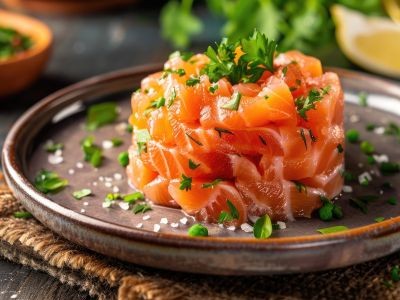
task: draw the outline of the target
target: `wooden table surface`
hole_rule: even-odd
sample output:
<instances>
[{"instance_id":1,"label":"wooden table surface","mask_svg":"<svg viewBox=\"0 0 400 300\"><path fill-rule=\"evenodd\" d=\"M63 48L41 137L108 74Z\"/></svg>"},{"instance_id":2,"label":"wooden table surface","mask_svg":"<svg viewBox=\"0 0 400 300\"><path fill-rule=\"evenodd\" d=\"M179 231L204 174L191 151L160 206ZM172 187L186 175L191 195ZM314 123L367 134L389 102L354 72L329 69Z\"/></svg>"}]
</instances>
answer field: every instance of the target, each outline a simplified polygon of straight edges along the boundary
<instances>
[{"instance_id":1,"label":"wooden table surface","mask_svg":"<svg viewBox=\"0 0 400 300\"><path fill-rule=\"evenodd\" d=\"M80 80L94 75L126 67L164 61L172 50L166 42L161 39L158 24L158 11L156 2L152 0L150 4L143 6L86 16L36 16L49 24L55 35L55 41L52 57L43 76L29 90L5 100L0 100L0 148L9 129L13 122L30 106L53 91ZM0 259L0 300L7 299L90 299L88 295L61 283L47 274ZM201 7L198 11L203 18L207 18L205 33L196 38L193 47L194 51L204 51L207 40L219 40L218 31L219 21L208 16ZM341 56L332 60L331 65L348 66L348 62ZM333 49L333 56L337 57L337 52Z\"/></svg>"}]
</instances>

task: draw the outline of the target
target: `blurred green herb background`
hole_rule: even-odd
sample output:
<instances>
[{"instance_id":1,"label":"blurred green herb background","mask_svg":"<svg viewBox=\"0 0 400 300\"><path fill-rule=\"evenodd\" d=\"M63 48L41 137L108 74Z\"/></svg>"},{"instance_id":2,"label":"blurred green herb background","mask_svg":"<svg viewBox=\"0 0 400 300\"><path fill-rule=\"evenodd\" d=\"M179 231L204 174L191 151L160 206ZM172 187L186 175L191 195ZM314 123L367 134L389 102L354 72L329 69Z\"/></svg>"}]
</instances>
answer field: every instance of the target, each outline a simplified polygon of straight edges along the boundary
<instances>
[{"instance_id":1,"label":"blurred green herb background","mask_svg":"<svg viewBox=\"0 0 400 300\"><path fill-rule=\"evenodd\" d=\"M206 8L222 21L221 36L225 36L234 41L247 36L256 28L278 42L280 51L285 51L291 49L297 49L309 54L321 53L324 47L330 47L335 44L334 27L329 8L334 4L340 4L368 15L385 15L384 11L379 0L275 0L206 0ZM160 18L163 37L169 41L177 48L187 48L194 36L199 34L205 29L205 25L199 17L194 13L193 5L204 1L182 0L171 0L163 7Z\"/></svg>"}]
</instances>

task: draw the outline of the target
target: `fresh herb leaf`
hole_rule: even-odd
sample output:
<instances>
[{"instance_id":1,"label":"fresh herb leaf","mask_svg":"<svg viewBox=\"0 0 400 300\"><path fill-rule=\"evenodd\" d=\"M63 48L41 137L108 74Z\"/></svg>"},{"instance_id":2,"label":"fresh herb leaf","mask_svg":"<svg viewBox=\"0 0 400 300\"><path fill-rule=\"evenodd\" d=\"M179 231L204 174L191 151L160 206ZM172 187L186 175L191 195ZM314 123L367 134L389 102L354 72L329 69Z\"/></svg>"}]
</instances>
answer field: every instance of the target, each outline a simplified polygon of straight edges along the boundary
<instances>
[{"instance_id":1,"label":"fresh herb leaf","mask_svg":"<svg viewBox=\"0 0 400 300\"><path fill-rule=\"evenodd\" d=\"M189 159L189 168L193 170L194 170L200 166L200 162L199 164L196 164L193 160Z\"/></svg>"},{"instance_id":2,"label":"fresh herb leaf","mask_svg":"<svg viewBox=\"0 0 400 300\"><path fill-rule=\"evenodd\" d=\"M65 179L60 178L58 174L54 172L45 170L40 170L35 177L34 182L35 187L40 191L46 194L51 193L56 193L58 192L66 186L68 185L68 181Z\"/></svg>"},{"instance_id":3,"label":"fresh herb leaf","mask_svg":"<svg viewBox=\"0 0 400 300\"><path fill-rule=\"evenodd\" d=\"M207 237L208 235L208 231L207 227L204 226L200 224L193 224L188 230L188 235L192 237Z\"/></svg>"},{"instance_id":4,"label":"fresh herb leaf","mask_svg":"<svg viewBox=\"0 0 400 300\"><path fill-rule=\"evenodd\" d=\"M371 124L367 124L365 128L367 131L373 131L376 127L377 129L377 125L375 124L369 123Z\"/></svg>"},{"instance_id":5,"label":"fresh herb leaf","mask_svg":"<svg viewBox=\"0 0 400 300\"><path fill-rule=\"evenodd\" d=\"M118 161L121 166L124 167L128 166L129 162L129 153L126 151L122 151L124 152L119 153L118 157Z\"/></svg>"},{"instance_id":6,"label":"fresh herb leaf","mask_svg":"<svg viewBox=\"0 0 400 300\"><path fill-rule=\"evenodd\" d=\"M288 70L288 66L286 66L282 69L282 73L285 78L286 75Z\"/></svg>"},{"instance_id":7,"label":"fresh herb leaf","mask_svg":"<svg viewBox=\"0 0 400 300\"><path fill-rule=\"evenodd\" d=\"M348 230L349 228L345 226L340 225L338 226L334 226L325 228L317 229L317 233L318 232L322 234L329 234L338 232Z\"/></svg>"},{"instance_id":8,"label":"fresh herb leaf","mask_svg":"<svg viewBox=\"0 0 400 300\"><path fill-rule=\"evenodd\" d=\"M385 217L378 217L373 220L378 223L384 221L385 219Z\"/></svg>"},{"instance_id":9,"label":"fresh herb leaf","mask_svg":"<svg viewBox=\"0 0 400 300\"><path fill-rule=\"evenodd\" d=\"M191 190L192 180L192 178L187 176L183 174L182 175L179 188L181 190L187 190L185 191Z\"/></svg>"},{"instance_id":10,"label":"fresh herb leaf","mask_svg":"<svg viewBox=\"0 0 400 300\"><path fill-rule=\"evenodd\" d=\"M370 155L368 154L373 154L375 152L375 148L371 143L367 141L363 141L360 146L361 151L365 154Z\"/></svg>"},{"instance_id":11,"label":"fresh herb leaf","mask_svg":"<svg viewBox=\"0 0 400 300\"><path fill-rule=\"evenodd\" d=\"M400 270L399 265L398 267L397 265L393 267L390 271L391 278L393 282L397 282L400 281Z\"/></svg>"},{"instance_id":12,"label":"fresh herb leaf","mask_svg":"<svg viewBox=\"0 0 400 300\"><path fill-rule=\"evenodd\" d=\"M392 205L397 205L397 198L393 196L392 196L388 198L387 203L388 203Z\"/></svg>"},{"instance_id":13,"label":"fresh herb leaf","mask_svg":"<svg viewBox=\"0 0 400 300\"><path fill-rule=\"evenodd\" d=\"M359 140L359 134L358 130L354 129L349 129L346 133L346 137L349 142L352 143L357 143Z\"/></svg>"},{"instance_id":14,"label":"fresh herb leaf","mask_svg":"<svg viewBox=\"0 0 400 300\"><path fill-rule=\"evenodd\" d=\"M45 150L50 153L54 153L59 150L63 150L64 146L62 143L55 143L51 140L47 142L44 147Z\"/></svg>"},{"instance_id":15,"label":"fresh herb leaf","mask_svg":"<svg viewBox=\"0 0 400 300\"><path fill-rule=\"evenodd\" d=\"M119 138L112 138L111 141L113 145L113 147L118 147L122 145L123 144L123 140Z\"/></svg>"},{"instance_id":16,"label":"fresh herb leaf","mask_svg":"<svg viewBox=\"0 0 400 300\"><path fill-rule=\"evenodd\" d=\"M392 162L382 162L379 168L382 174L384 175L388 175L400 172L400 164Z\"/></svg>"},{"instance_id":17,"label":"fresh herb leaf","mask_svg":"<svg viewBox=\"0 0 400 300\"><path fill-rule=\"evenodd\" d=\"M231 100L225 104L220 107L226 109L236 111L240 108L239 107L241 98L241 94L237 92L233 94Z\"/></svg>"},{"instance_id":18,"label":"fresh herb leaf","mask_svg":"<svg viewBox=\"0 0 400 300\"><path fill-rule=\"evenodd\" d=\"M367 93L363 92L361 92L358 94L359 100L359 105L365 107L369 106L368 105L368 97Z\"/></svg>"},{"instance_id":19,"label":"fresh herb leaf","mask_svg":"<svg viewBox=\"0 0 400 300\"><path fill-rule=\"evenodd\" d=\"M136 192L122 196L123 201L128 203L131 204L135 202L140 200L144 200L145 198L143 193L139 192Z\"/></svg>"},{"instance_id":20,"label":"fresh herb leaf","mask_svg":"<svg viewBox=\"0 0 400 300\"><path fill-rule=\"evenodd\" d=\"M211 182L202 184L202 188L213 188L222 181L224 180L221 179L216 179Z\"/></svg>"},{"instance_id":21,"label":"fresh herb leaf","mask_svg":"<svg viewBox=\"0 0 400 300\"><path fill-rule=\"evenodd\" d=\"M374 165L376 162L375 158L371 155L368 155L367 157L367 161L369 165Z\"/></svg>"},{"instance_id":22,"label":"fresh herb leaf","mask_svg":"<svg viewBox=\"0 0 400 300\"><path fill-rule=\"evenodd\" d=\"M73 192L73 197L78 200L80 200L85 197L86 197L92 194L92 191L89 189L81 189L83 190L78 190Z\"/></svg>"},{"instance_id":23,"label":"fresh herb leaf","mask_svg":"<svg viewBox=\"0 0 400 300\"><path fill-rule=\"evenodd\" d=\"M214 129L218 132L219 137L221 138L223 133L233 135L235 134L231 131L230 131L227 129L215 127Z\"/></svg>"},{"instance_id":24,"label":"fresh herb leaf","mask_svg":"<svg viewBox=\"0 0 400 300\"><path fill-rule=\"evenodd\" d=\"M87 114L87 118L86 123L87 129L91 131L95 130L100 127L114 122L118 116L118 112L116 103L112 102L106 102L104 103L96 104L89 107Z\"/></svg>"},{"instance_id":25,"label":"fresh herb leaf","mask_svg":"<svg viewBox=\"0 0 400 300\"><path fill-rule=\"evenodd\" d=\"M192 77L186 80L186 85L192 87L200 83L200 78L198 77Z\"/></svg>"},{"instance_id":26,"label":"fresh herb leaf","mask_svg":"<svg viewBox=\"0 0 400 300\"><path fill-rule=\"evenodd\" d=\"M218 223L230 222L231 221L235 219L238 220L239 218L239 213L237 209L232 202L231 202L228 198L227 203L229 210L229 212L225 211L221 211L221 212L218 219Z\"/></svg>"},{"instance_id":27,"label":"fresh herb leaf","mask_svg":"<svg viewBox=\"0 0 400 300\"><path fill-rule=\"evenodd\" d=\"M272 233L273 229L272 228L272 223L270 218L268 215L264 215L258 219L257 220L254 225L253 230L254 237L260 239L265 239L270 237Z\"/></svg>"},{"instance_id":28,"label":"fresh herb leaf","mask_svg":"<svg viewBox=\"0 0 400 300\"><path fill-rule=\"evenodd\" d=\"M13 213L13 216L18 219L28 219L33 217L33 216L30 212L22 211L17 211Z\"/></svg>"},{"instance_id":29,"label":"fresh herb leaf","mask_svg":"<svg viewBox=\"0 0 400 300\"><path fill-rule=\"evenodd\" d=\"M324 88L319 90L314 88L310 90L307 96L307 97L302 96L298 97L295 101L296 108L300 117L307 121L307 117L306 113L310 110L312 109L316 110L316 103L322 100L327 93L329 92L330 88L330 86L328 86Z\"/></svg>"},{"instance_id":30,"label":"fresh herb leaf","mask_svg":"<svg viewBox=\"0 0 400 300\"><path fill-rule=\"evenodd\" d=\"M90 163L93 167L97 168L97 167L101 166L103 158L102 153L102 149L94 143L94 136L90 136L81 141L81 147L84 153L84 160Z\"/></svg>"},{"instance_id":31,"label":"fresh herb leaf","mask_svg":"<svg viewBox=\"0 0 400 300\"><path fill-rule=\"evenodd\" d=\"M347 184L348 183L356 180L356 176L350 172L345 170L341 174Z\"/></svg>"},{"instance_id":32,"label":"fresh herb leaf","mask_svg":"<svg viewBox=\"0 0 400 300\"><path fill-rule=\"evenodd\" d=\"M10 59L9 58L15 55L20 54L32 47L34 43L30 37L21 33L13 28L4 27L0 26L0 60Z\"/></svg>"},{"instance_id":33,"label":"fresh herb leaf","mask_svg":"<svg viewBox=\"0 0 400 300\"><path fill-rule=\"evenodd\" d=\"M211 85L208 90L209 90L210 93L214 94L219 87L218 84L215 83Z\"/></svg>"},{"instance_id":34,"label":"fresh herb leaf","mask_svg":"<svg viewBox=\"0 0 400 300\"><path fill-rule=\"evenodd\" d=\"M334 219L332 218L340 219L343 217L343 213L341 208L339 205L335 204L330 200L324 196L320 196L321 202L322 200L323 205L318 211L320 219L324 221L330 221Z\"/></svg>"},{"instance_id":35,"label":"fresh herb leaf","mask_svg":"<svg viewBox=\"0 0 400 300\"><path fill-rule=\"evenodd\" d=\"M373 201L377 200L380 197L373 195L365 195L363 196L359 196L354 198L350 198L349 200L351 205L356 208L360 210L365 214L368 212L368 204Z\"/></svg>"},{"instance_id":36,"label":"fresh herb leaf","mask_svg":"<svg viewBox=\"0 0 400 300\"><path fill-rule=\"evenodd\" d=\"M135 214L144 213L153 209L151 207L149 204L145 203L146 204L139 204L135 205L135 207L133 209L133 213Z\"/></svg>"},{"instance_id":37,"label":"fresh herb leaf","mask_svg":"<svg viewBox=\"0 0 400 300\"><path fill-rule=\"evenodd\" d=\"M188 136L193 142L195 142L197 145L202 146L204 145L199 141L192 137L189 133L185 133L187 137Z\"/></svg>"},{"instance_id":38,"label":"fresh herb leaf","mask_svg":"<svg viewBox=\"0 0 400 300\"><path fill-rule=\"evenodd\" d=\"M126 128L126 132L131 133L133 132L133 126L131 124L127 124Z\"/></svg>"},{"instance_id":39,"label":"fresh herb leaf","mask_svg":"<svg viewBox=\"0 0 400 300\"><path fill-rule=\"evenodd\" d=\"M162 97L158 98L158 99L151 102L149 108L152 108L157 109L162 107L165 106L166 99L163 97Z\"/></svg>"}]
</instances>

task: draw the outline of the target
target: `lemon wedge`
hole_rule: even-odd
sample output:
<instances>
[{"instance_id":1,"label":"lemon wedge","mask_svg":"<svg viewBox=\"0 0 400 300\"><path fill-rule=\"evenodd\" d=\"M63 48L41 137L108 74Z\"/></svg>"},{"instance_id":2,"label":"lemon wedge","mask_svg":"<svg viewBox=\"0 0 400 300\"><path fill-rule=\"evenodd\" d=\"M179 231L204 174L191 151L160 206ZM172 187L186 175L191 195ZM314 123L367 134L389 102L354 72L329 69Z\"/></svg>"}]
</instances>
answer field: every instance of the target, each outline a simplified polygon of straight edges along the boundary
<instances>
[{"instance_id":1,"label":"lemon wedge","mask_svg":"<svg viewBox=\"0 0 400 300\"><path fill-rule=\"evenodd\" d=\"M340 48L343 52L351 61L367 70L392 77L400 78L400 26L389 19L381 17L368 17L360 13L339 5L332 5L331 11L336 27L336 38Z\"/></svg>"}]
</instances>

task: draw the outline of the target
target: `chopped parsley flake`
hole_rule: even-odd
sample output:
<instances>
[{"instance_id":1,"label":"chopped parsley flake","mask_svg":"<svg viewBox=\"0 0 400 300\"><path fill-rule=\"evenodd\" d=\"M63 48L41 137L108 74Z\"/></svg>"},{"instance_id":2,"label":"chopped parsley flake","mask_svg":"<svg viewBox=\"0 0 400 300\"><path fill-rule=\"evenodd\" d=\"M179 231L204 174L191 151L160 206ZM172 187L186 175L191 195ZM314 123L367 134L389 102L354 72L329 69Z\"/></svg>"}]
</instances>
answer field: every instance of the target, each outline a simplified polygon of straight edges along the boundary
<instances>
[{"instance_id":1,"label":"chopped parsley flake","mask_svg":"<svg viewBox=\"0 0 400 300\"><path fill-rule=\"evenodd\" d=\"M221 211L221 212L218 219L218 223L230 222L231 221L234 219L238 220L239 218L239 213L237 209L232 202L228 199L227 201L227 205L229 209L229 212L225 211Z\"/></svg>"},{"instance_id":2,"label":"chopped parsley flake","mask_svg":"<svg viewBox=\"0 0 400 300\"><path fill-rule=\"evenodd\" d=\"M320 196L321 202L322 200L323 205L318 211L320 219L324 221L330 221L334 219L334 218L339 219L343 218L343 213L341 208L339 205L335 204L330 200L324 196Z\"/></svg>"},{"instance_id":3,"label":"chopped parsley flake","mask_svg":"<svg viewBox=\"0 0 400 300\"><path fill-rule=\"evenodd\" d=\"M44 148L46 151L50 153L54 153L59 150L63 150L64 146L62 143L54 143L53 141L49 141L45 144Z\"/></svg>"},{"instance_id":4,"label":"chopped parsley flake","mask_svg":"<svg viewBox=\"0 0 400 300\"><path fill-rule=\"evenodd\" d=\"M254 225L253 230L254 237L258 239L265 239L270 237L273 231L272 224L270 217L267 215L265 215L257 219Z\"/></svg>"},{"instance_id":5,"label":"chopped parsley flake","mask_svg":"<svg viewBox=\"0 0 400 300\"><path fill-rule=\"evenodd\" d=\"M140 192L133 192L135 193L128 194L121 197L123 201L128 203L131 204L137 202L135 201L143 200L145 199L144 194Z\"/></svg>"},{"instance_id":6,"label":"chopped parsley flake","mask_svg":"<svg viewBox=\"0 0 400 300\"><path fill-rule=\"evenodd\" d=\"M89 189L82 189L80 190L74 191L73 193L73 197L78 200L80 200L85 197L90 196L92 193L93 192Z\"/></svg>"},{"instance_id":7,"label":"chopped parsley flake","mask_svg":"<svg viewBox=\"0 0 400 300\"><path fill-rule=\"evenodd\" d=\"M391 278L393 282L397 282L400 281L400 270L399 265L398 267L397 265L393 267L390 271Z\"/></svg>"},{"instance_id":8,"label":"chopped parsley flake","mask_svg":"<svg viewBox=\"0 0 400 300\"><path fill-rule=\"evenodd\" d=\"M180 190L184 190L186 191L191 190L192 180L192 178L187 176L183 174L182 175L182 179L181 179L179 188Z\"/></svg>"},{"instance_id":9,"label":"chopped parsley flake","mask_svg":"<svg viewBox=\"0 0 400 300\"><path fill-rule=\"evenodd\" d=\"M199 164L196 164L193 160L189 159L189 168L193 170L194 170L200 166L200 162Z\"/></svg>"},{"instance_id":10,"label":"chopped parsley flake","mask_svg":"<svg viewBox=\"0 0 400 300\"><path fill-rule=\"evenodd\" d=\"M60 178L58 174L54 172L45 170L40 170L37 174L34 180L34 184L37 189L42 192L46 194L51 193L56 193L58 192L66 186L68 185L68 181L65 179Z\"/></svg>"},{"instance_id":11,"label":"chopped parsley flake","mask_svg":"<svg viewBox=\"0 0 400 300\"><path fill-rule=\"evenodd\" d=\"M392 196L388 198L387 203L388 203L392 205L397 205L397 198L393 196Z\"/></svg>"},{"instance_id":12,"label":"chopped parsley flake","mask_svg":"<svg viewBox=\"0 0 400 300\"><path fill-rule=\"evenodd\" d=\"M118 147L122 145L123 144L123 140L119 138L112 138L111 142L112 142L113 147Z\"/></svg>"},{"instance_id":13,"label":"chopped parsley flake","mask_svg":"<svg viewBox=\"0 0 400 300\"><path fill-rule=\"evenodd\" d=\"M378 223L384 221L385 219L385 217L378 217L373 220Z\"/></svg>"},{"instance_id":14,"label":"chopped parsley flake","mask_svg":"<svg viewBox=\"0 0 400 300\"><path fill-rule=\"evenodd\" d=\"M219 183L224 180L221 179L216 179L211 182L202 184L202 188L213 188Z\"/></svg>"},{"instance_id":15,"label":"chopped parsley flake","mask_svg":"<svg viewBox=\"0 0 400 300\"><path fill-rule=\"evenodd\" d=\"M169 98L167 106L168 108L172 106L177 96L177 94L175 89L174 87L171 93L170 98Z\"/></svg>"},{"instance_id":16,"label":"chopped parsley flake","mask_svg":"<svg viewBox=\"0 0 400 300\"><path fill-rule=\"evenodd\" d=\"M218 132L219 137L221 138L223 133L233 135L235 134L227 129L215 127L214 129Z\"/></svg>"},{"instance_id":17,"label":"chopped parsley flake","mask_svg":"<svg viewBox=\"0 0 400 300\"><path fill-rule=\"evenodd\" d=\"M363 92L361 92L358 94L359 100L359 105L365 107L369 106L368 105L368 97L367 93Z\"/></svg>"},{"instance_id":18,"label":"chopped parsley flake","mask_svg":"<svg viewBox=\"0 0 400 300\"><path fill-rule=\"evenodd\" d=\"M241 97L242 96L239 92L233 94L231 100L222 106L222 108L230 110L237 111L239 108Z\"/></svg>"},{"instance_id":19,"label":"chopped parsley flake","mask_svg":"<svg viewBox=\"0 0 400 300\"><path fill-rule=\"evenodd\" d=\"M318 232L322 234L329 234L338 232L348 230L349 228L345 226L341 225L337 226L334 226L325 228L317 229L317 233Z\"/></svg>"},{"instance_id":20,"label":"chopped parsley flake","mask_svg":"<svg viewBox=\"0 0 400 300\"><path fill-rule=\"evenodd\" d=\"M206 227L201 224L193 224L188 230L188 235L192 237L207 237L208 235L208 231L207 227Z\"/></svg>"},{"instance_id":21,"label":"chopped parsley flake","mask_svg":"<svg viewBox=\"0 0 400 300\"><path fill-rule=\"evenodd\" d=\"M133 211L134 214L144 213L148 211L152 210L152 209L150 205L146 203L142 203L144 204L139 204L135 205L135 206L132 211Z\"/></svg>"},{"instance_id":22,"label":"chopped parsley flake","mask_svg":"<svg viewBox=\"0 0 400 300\"><path fill-rule=\"evenodd\" d=\"M352 143L357 143L359 140L359 132L355 129L349 129L346 133L346 137L349 142Z\"/></svg>"},{"instance_id":23,"label":"chopped parsley flake","mask_svg":"<svg viewBox=\"0 0 400 300\"><path fill-rule=\"evenodd\" d=\"M310 110L312 109L316 109L315 104L316 106L316 103L322 100L325 95L329 93L330 87L331 86L328 86L324 88L319 90L314 88L310 90L308 96L306 97L302 96L298 97L295 101L296 108L300 117L307 121L307 117L306 113Z\"/></svg>"},{"instance_id":24,"label":"chopped parsley flake","mask_svg":"<svg viewBox=\"0 0 400 300\"><path fill-rule=\"evenodd\" d=\"M92 131L102 126L112 123L116 120L118 116L118 112L116 103L112 102L106 102L104 103L96 104L89 107L87 114L86 126L88 130Z\"/></svg>"},{"instance_id":25,"label":"chopped parsley flake","mask_svg":"<svg viewBox=\"0 0 400 300\"><path fill-rule=\"evenodd\" d=\"M382 174L384 175L388 175L400 172L400 166L398 163L388 162L382 162L379 168Z\"/></svg>"},{"instance_id":26,"label":"chopped parsley flake","mask_svg":"<svg viewBox=\"0 0 400 300\"><path fill-rule=\"evenodd\" d=\"M151 138L150 134L147 129L141 129L135 131L135 136L137 143L138 149L138 153L140 154L144 152L147 152L147 140L148 142Z\"/></svg>"},{"instance_id":27,"label":"chopped parsley flake","mask_svg":"<svg viewBox=\"0 0 400 300\"><path fill-rule=\"evenodd\" d=\"M157 109L162 107L165 106L166 99L163 97L161 97L156 100L151 102L150 107L148 108L153 108Z\"/></svg>"},{"instance_id":28,"label":"chopped parsley flake","mask_svg":"<svg viewBox=\"0 0 400 300\"><path fill-rule=\"evenodd\" d=\"M192 87L200 83L200 78L198 77L192 77L188 79L187 78L186 85Z\"/></svg>"},{"instance_id":29,"label":"chopped parsley flake","mask_svg":"<svg viewBox=\"0 0 400 300\"><path fill-rule=\"evenodd\" d=\"M371 143L367 141L363 141L360 146L361 151L365 154L370 154L374 153L375 149L375 148Z\"/></svg>"},{"instance_id":30,"label":"chopped parsley flake","mask_svg":"<svg viewBox=\"0 0 400 300\"><path fill-rule=\"evenodd\" d=\"M118 161L119 163L122 167L126 167L129 163L129 153L126 151L122 151L124 152L119 153L118 157Z\"/></svg>"},{"instance_id":31,"label":"chopped parsley flake","mask_svg":"<svg viewBox=\"0 0 400 300\"><path fill-rule=\"evenodd\" d=\"M219 87L218 84L213 84L208 88L210 89L208 89L210 93L214 94Z\"/></svg>"},{"instance_id":32,"label":"chopped parsley flake","mask_svg":"<svg viewBox=\"0 0 400 300\"><path fill-rule=\"evenodd\" d=\"M285 66L282 70L283 77L284 76L286 76L288 70L288 66Z\"/></svg>"},{"instance_id":33,"label":"chopped parsley flake","mask_svg":"<svg viewBox=\"0 0 400 300\"><path fill-rule=\"evenodd\" d=\"M13 216L18 219L28 219L33 217L33 216L30 212L24 211L17 211L13 213Z\"/></svg>"},{"instance_id":34,"label":"chopped parsley flake","mask_svg":"<svg viewBox=\"0 0 400 300\"><path fill-rule=\"evenodd\" d=\"M81 147L84 153L84 159L85 161L90 163L93 167L97 168L97 167L101 166L103 160L102 149L94 143L94 136L90 136L81 141Z\"/></svg>"},{"instance_id":35,"label":"chopped parsley flake","mask_svg":"<svg viewBox=\"0 0 400 300\"><path fill-rule=\"evenodd\" d=\"M338 144L337 147L338 153L343 153L344 150L342 144Z\"/></svg>"}]
</instances>

